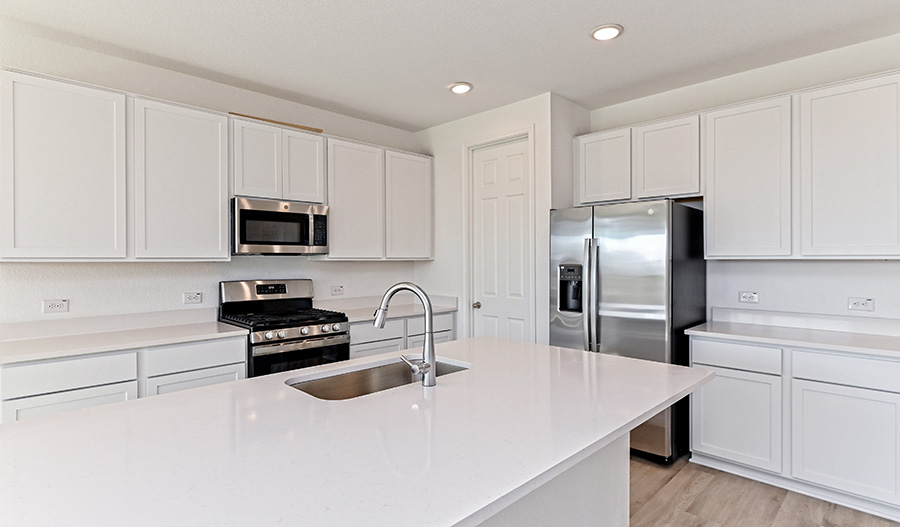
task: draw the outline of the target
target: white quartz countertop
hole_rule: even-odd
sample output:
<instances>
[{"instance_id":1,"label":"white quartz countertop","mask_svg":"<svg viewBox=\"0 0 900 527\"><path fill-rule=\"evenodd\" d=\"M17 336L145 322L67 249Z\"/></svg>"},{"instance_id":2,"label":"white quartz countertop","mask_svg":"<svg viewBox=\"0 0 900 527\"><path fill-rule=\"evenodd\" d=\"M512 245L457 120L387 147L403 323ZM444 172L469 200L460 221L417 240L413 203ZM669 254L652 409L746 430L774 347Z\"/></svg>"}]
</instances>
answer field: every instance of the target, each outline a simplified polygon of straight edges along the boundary
<instances>
[{"instance_id":1,"label":"white quartz countertop","mask_svg":"<svg viewBox=\"0 0 900 527\"><path fill-rule=\"evenodd\" d=\"M144 327L55 336L0 340L0 365L57 358L72 357L89 354L129 349L184 343L211 339L246 336L249 332L245 329L218 322L209 321L159 326Z\"/></svg>"},{"instance_id":2,"label":"white quartz countertop","mask_svg":"<svg viewBox=\"0 0 900 527\"><path fill-rule=\"evenodd\" d=\"M314 377L397 360L396 354L382 355L0 425L0 524L21 527L52 525L131 526L187 525L196 526L429 526L476 525L600 449L713 377L709 371L540 345L482 337L437 345L438 357L471 365L471 369L439 377L435 388L425 388L417 383L344 401L323 401L285 385L287 379Z\"/></svg>"},{"instance_id":3,"label":"white quartz countertop","mask_svg":"<svg viewBox=\"0 0 900 527\"><path fill-rule=\"evenodd\" d=\"M686 330L686 334L698 337L719 338L733 340L737 339L746 342L782 346L786 345L823 350L876 355L900 358L900 337L887 335L778 326L772 325L712 321Z\"/></svg>"}]
</instances>

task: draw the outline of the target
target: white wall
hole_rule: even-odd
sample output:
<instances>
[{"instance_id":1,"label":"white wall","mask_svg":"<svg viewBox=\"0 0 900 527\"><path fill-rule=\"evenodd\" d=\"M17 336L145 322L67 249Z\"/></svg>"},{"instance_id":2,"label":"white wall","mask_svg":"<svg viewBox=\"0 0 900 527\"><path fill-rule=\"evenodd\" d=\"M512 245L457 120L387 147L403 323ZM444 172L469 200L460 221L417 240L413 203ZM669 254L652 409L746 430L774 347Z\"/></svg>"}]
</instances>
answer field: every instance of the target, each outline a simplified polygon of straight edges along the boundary
<instances>
[{"instance_id":1,"label":"white wall","mask_svg":"<svg viewBox=\"0 0 900 527\"><path fill-rule=\"evenodd\" d=\"M590 132L590 111L556 94L551 94L551 107L552 191L551 208L556 209L568 208L574 206L574 137Z\"/></svg>"},{"instance_id":2,"label":"white wall","mask_svg":"<svg viewBox=\"0 0 900 527\"><path fill-rule=\"evenodd\" d=\"M436 208L435 213L436 236L435 261L416 263L416 279L429 293L460 297L459 336L469 336L468 317L471 311L471 300L466 284L470 237L466 232L467 188L464 162L467 145L476 144L534 127L534 175L535 269L536 333L538 342L547 342L549 327L548 301L549 219L551 188L550 105L552 95L548 93L473 116L423 130L417 134L422 143L434 155Z\"/></svg>"},{"instance_id":3,"label":"white wall","mask_svg":"<svg viewBox=\"0 0 900 527\"><path fill-rule=\"evenodd\" d=\"M313 278L318 298L330 298L330 285L344 285L344 298L381 295L391 284L413 278L414 266L411 262L376 262L354 263L308 261L303 257L240 257L225 263L0 263L0 322L7 322L209 307L214 307L218 304L217 287L220 280L270 278ZM334 113L191 76L85 49L36 34L28 27L0 17L0 65L78 81L220 111L233 111L322 128L328 133L396 148L424 152L416 135L406 131ZM71 301L68 314L41 315L40 300L65 297ZM181 292L199 291L204 293L204 304L188 306L181 305Z\"/></svg>"},{"instance_id":4,"label":"white wall","mask_svg":"<svg viewBox=\"0 0 900 527\"><path fill-rule=\"evenodd\" d=\"M708 265L707 292L708 307L723 307L866 317L900 318L900 261L709 261ZM725 77L591 111L591 129L595 131L609 129L781 93L785 93L900 68L900 34L883 38ZM872 313L846 310L848 296L875 297L876 310ZM738 290L759 291L760 304L738 304Z\"/></svg>"}]
</instances>

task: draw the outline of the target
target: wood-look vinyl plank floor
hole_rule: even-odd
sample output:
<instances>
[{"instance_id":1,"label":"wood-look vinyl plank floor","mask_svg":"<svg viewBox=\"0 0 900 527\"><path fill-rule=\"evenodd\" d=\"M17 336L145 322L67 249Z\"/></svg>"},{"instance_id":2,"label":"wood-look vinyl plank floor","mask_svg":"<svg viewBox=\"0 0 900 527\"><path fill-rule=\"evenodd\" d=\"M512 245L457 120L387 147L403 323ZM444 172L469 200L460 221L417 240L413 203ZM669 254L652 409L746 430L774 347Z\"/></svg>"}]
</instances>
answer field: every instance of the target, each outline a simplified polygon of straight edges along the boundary
<instances>
[{"instance_id":1,"label":"wood-look vinyl plank floor","mask_svg":"<svg viewBox=\"0 0 900 527\"><path fill-rule=\"evenodd\" d=\"M682 459L667 468L633 456L631 460L630 527L900 527L900 523L894 522L841 506L731 474L694 464Z\"/></svg>"}]
</instances>

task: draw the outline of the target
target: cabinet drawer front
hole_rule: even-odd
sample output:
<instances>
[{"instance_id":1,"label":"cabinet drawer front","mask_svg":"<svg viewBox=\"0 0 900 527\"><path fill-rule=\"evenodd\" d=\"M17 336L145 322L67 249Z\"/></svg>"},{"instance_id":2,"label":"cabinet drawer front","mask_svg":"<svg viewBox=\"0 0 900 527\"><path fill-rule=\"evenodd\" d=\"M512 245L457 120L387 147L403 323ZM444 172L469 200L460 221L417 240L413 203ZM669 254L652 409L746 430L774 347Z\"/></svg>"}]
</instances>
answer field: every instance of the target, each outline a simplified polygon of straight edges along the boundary
<instances>
[{"instance_id":1,"label":"cabinet drawer front","mask_svg":"<svg viewBox=\"0 0 900 527\"><path fill-rule=\"evenodd\" d=\"M242 362L246 362L246 339L242 337L237 338L217 339L163 347L151 348L141 351L141 360L148 377Z\"/></svg>"},{"instance_id":2,"label":"cabinet drawer front","mask_svg":"<svg viewBox=\"0 0 900 527\"><path fill-rule=\"evenodd\" d=\"M453 313L446 313L448 314L435 315L433 322L433 332L453 330ZM408 336L424 334L425 329L424 316L418 316L407 319L407 334Z\"/></svg>"},{"instance_id":3,"label":"cabinet drawer front","mask_svg":"<svg viewBox=\"0 0 900 527\"><path fill-rule=\"evenodd\" d=\"M137 365L136 354L128 353L101 355L72 359L5 366L0 369L0 399L5 400L33 395L43 394L137 379Z\"/></svg>"},{"instance_id":4,"label":"cabinet drawer front","mask_svg":"<svg viewBox=\"0 0 900 527\"><path fill-rule=\"evenodd\" d=\"M383 330L373 326L370 321L355 323L350 325L351 344L359 344L396 338L404 338L404 319L387 320Z\"/></svg>"},{"instance_id":5,"label":"cabinet drawer front","mask_svg":"<svg viewBox=\"0 0 900 527\"><path fill-rule=\"evenodd\" d=\"M825 353L793 351L793 377L892 392L900 393L900 362L865 358L836 355Z\"/></svg>"},{"instance_id":6,"label":"cabinet drawer front","mask_svg":"<svg viewBox=\"0 0 900 527\"><path fill-rule=\"evenodd\" d=\"M233 364L194 371L178 373L151 378L146 380L141 396L143 397L163 394L239 380L246 378L246 368L244 364Z\"/></svg>"},{"instance_id":7,"label":"cabinet drawer front","mask_svg":"<svg viewBox=\"0 0 900 527\"><path fill-rule=\"evenodd\" d=\"M424 334L412 336L407 339L407 349L420 352L424 345ZM434 343L436 344L448 342L452 341L452 332L448 331L434 332Z\"/></svg>"},{"instance_id":8,"label":"cabinet drawer front","mask_svg":"<svg viewBox=\"0 0 900 527\"><path fill-rule=\"evenodd\" d=\"M2 410L2 419L4 423L80 409L136 399L138 395L137 380L109 385L98 386L24 398L0 403Z\"/></svg>"},{"instance_id":9,"label":"cabinet drawer front","mask_svg":"<svg viewBox=\"0 0 900 527\"><path fill-rule=\"evenodd\" d=\"M725 342L711 341L692 338L691 343L692 362L696 364L702 364L780 375L782 371L782 350L778 348Z\"/></svg>"},{"instance_id":10,"label":"cabinet drawer front","mask_svg":"<svg viewBox=\"0 0 900 527\"><path fill-rule=\"evenodd\" d=\"M402 350L403 348L404 339L401 337L382 341L359 344L352 344L350 347L350 358L352 359L377 354Z\"/></svg>"}]
</instances>

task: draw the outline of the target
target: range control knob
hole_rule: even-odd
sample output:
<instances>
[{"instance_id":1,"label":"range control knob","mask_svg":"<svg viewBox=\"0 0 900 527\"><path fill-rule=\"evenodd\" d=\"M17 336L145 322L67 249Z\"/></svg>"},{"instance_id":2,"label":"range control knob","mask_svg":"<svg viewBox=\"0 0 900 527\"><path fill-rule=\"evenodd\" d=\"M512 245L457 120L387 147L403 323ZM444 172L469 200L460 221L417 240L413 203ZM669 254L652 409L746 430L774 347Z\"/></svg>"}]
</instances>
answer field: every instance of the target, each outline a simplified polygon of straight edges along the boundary
<instances>
[{"instance_id":1,"label":"range control knob","mask_svg":"<svg viewBox=\"0 0 900 527\"><path fill-rule=\"evenodd\" d=\"M332 326L332 330L335 331L341 331L341 325L339 324L333 324Z\"/></svg>"},{"instance_id":2,"label":"range control knob","mask_svg":"<svg viewBox=\"0 0 900 527\"><path fill-rule=\"evenodd\" d=\"M270 340L274 338L274 335L272 331L268 331L264 334L264 338L267 340Z\"/></svg>"},{"instance_id":3,"label":"range control knob","mask_svg":"<svg viewBox=\"0 0 900 527\"><path fill-rule=\"evenodd\" d=\"M308 327L302 327L300 330L300 334L303 335L308 335L310 331Z\"/></svg>"},{"instance_id":4,"label":"range control knob","mask_svg":"<svg viewBox=\"0 0 900 527\"><path fill-rule=\"evenodd\" d=\"M286 333L285 330L280 330L277 332L277 336L282 339L286 337Z\"/></svg>"},{"instance_id":5,"label":"range control knob","mask_svg":"<svg viewBox=\"0 0 900 527\"><path fill-rule=\"evenodd\" d=\"M331 328L327 325L323 325L320 330L324 333L328 333L329 332Z\"/></svg>"}]
</instances>

